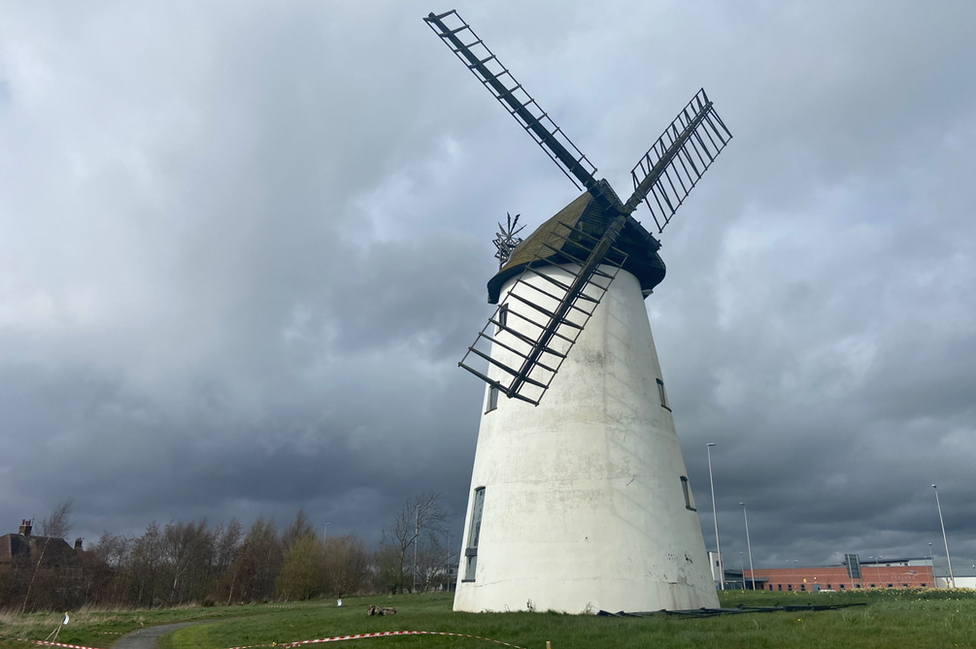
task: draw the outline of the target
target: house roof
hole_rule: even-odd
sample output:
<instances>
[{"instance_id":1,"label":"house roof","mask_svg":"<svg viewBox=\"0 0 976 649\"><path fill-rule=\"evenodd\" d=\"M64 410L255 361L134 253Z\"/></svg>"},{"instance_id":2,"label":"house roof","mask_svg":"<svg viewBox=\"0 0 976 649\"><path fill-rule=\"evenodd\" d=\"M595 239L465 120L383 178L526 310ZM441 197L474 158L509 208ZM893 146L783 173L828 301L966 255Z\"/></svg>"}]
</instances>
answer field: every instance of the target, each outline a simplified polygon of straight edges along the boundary
<instances>
[{"instance_id":1,"label":"house roof","mask_svg":"<svg viewBox=\"0 0 976 649\"><path fill-rule=\"evenodd\" d=\"M61 561L64 557L69 559L75 555L75 551L64 539L52 537L28 536L15 533L0 536L0 563L12 561L16 556L29 557L34 548L44 545L44 564L47 565Z\"/></svg>"},{"instance_id":2,"label":"house roof","mask_svg":"<svg viewBox=\"0 0 976 649\"><path fill-rule=\"evenodd\" d=\"M577 228L600 238L616 215L600 205L590 192L585 192L544 223L516 247L507 263L488 282L488 301L493 304L497 303L502 287L507 280L521 272L528 265L537 266L549 264L566 263L552 248L566 251L569 246L565 239L566 228ZM631 216L627 216L628 220L615 245L629 256L622 267L637 277L645 297L664 279L666 268L657 251L661 244Z\"/></svg>"}]
</instances>

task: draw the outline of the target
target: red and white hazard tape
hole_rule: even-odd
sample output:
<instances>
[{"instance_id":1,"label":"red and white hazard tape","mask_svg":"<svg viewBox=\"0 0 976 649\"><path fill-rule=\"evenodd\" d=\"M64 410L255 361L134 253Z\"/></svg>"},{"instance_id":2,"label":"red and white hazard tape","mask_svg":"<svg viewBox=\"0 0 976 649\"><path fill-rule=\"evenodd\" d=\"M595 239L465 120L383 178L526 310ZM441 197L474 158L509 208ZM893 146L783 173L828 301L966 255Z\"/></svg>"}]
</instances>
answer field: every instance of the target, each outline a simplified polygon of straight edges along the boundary
<instances>
[{"instance_id":1,"label":"red and white hazard tape","mask_svg":"<svg viewBox=\"0 0 976 649\"><path fill-rule=\"evenodd\" d=\"M297 647L302 645L377 637L416 635L434 635L460 637L482 640L510 647L514 649L524 649L518 645L474 635L448 632L424 631L389 631L385 632L368 633L333 637L284 643L277 645L283 647Z\"/></svg>"},{"instance_id":2,"label":"red and white hazard tape","mask_svg":"<svg viewBox=\"0 0 976 649\"><path fill-rule=\"evenodd\" d=\"M279 647L290 648L305 645L370 638L418 635L434 635L467 638L481 640L517 649L525 649L517 645L476 635L449 632L401 630L403 631L390 631L338 636L282 643L270 643L233 647L227 649L253 649L259 647ZM63 647L69 649L99 649L91 647L47 641L12 638L22 642L31 643L42 646Z\"/></svg>"},{"instance_id":3,"label":"red and white hazard tape","mask_svg":"<svg viewBox=\"0 0 976 649\"><path fill-rule=\"evenodd\" d=\"M12 638L21 642L30 643L42 646L64 647L70 649L99 649L96 648L78 645L60 643L51 641L33 640L18 638Z\"/></svg>"},{"instance_id":4,"label":"red and white hazard tape","mask_svg":"<svg viewBox=\"0 0 976 649\"><path fill-rule=\"evenodd\" d=\"M433 635L458 637L482 640L517 649L525 649L517 645L475 635L448 632L404 630L400 631L390 631L338 636L290 642L234 647L227 649L252 649L256 647L271 646L289 648L313 644L370 638L397 636L422 635Z\"/></svg>"}]
</instances>

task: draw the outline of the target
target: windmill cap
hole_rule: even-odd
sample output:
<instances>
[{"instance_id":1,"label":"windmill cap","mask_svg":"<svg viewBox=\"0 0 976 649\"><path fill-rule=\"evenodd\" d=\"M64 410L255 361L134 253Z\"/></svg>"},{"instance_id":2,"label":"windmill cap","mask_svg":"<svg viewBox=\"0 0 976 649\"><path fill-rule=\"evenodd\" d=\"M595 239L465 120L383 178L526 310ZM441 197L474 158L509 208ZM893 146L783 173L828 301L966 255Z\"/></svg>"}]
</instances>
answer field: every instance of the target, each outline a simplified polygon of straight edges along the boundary
<instances>
[{"instance_id":1,"label":"windmill cap","mask_svg":"<svg viewBox=\"0 0 976 649\"><path fill-rule=\"evenodd\" d=\"M560 263L558 250L566 248L565 235L567 228L574 228L578 226L596 236L602 236L615 216L600 205L588 191L581 195L540 226L514 249L508 261L487 284L489 304L497 304L502 287L506 281L519 273L528 265L535 267ZM637 277L645 297L664 279L666 272L665 264L657 252L661 243L632 217L628 217L628 222L614 245L629 256L622 268Z\"/></svg>"}]
</instances>

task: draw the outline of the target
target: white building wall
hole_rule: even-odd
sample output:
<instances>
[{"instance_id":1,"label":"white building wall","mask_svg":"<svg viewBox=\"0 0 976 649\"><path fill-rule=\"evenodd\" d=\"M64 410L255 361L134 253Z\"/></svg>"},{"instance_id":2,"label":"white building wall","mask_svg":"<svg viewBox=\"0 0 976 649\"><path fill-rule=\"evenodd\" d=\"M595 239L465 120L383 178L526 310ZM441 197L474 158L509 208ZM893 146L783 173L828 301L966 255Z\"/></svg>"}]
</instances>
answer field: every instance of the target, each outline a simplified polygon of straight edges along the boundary
<instances>
[{"instance_id":1,"label":"white building wall","mask_svg":"<svg viewBox=\"0 0 976 649\"><path fill-rule=\"evenodd\" d=\"M538 407L501 396L496 409L482 416L473 472L454 609L463 611L550 610L574 613L589 611L642 611L719 606L696 512L687 508L681 478L687 476L670 410L660 404L657 382L661 373L639 284L633 275L621 270ZM474 576L466 574L465 550L471 541L472 499L477 488L486 488ZM566 283L571 277L558 267L547 267L549 272ZM505 360L512 354L499 348L492 353ZM512 286L512 280L502 290L502 303ZM519 326L510 314L509 326Z\"/></svg>"}]
</instances>

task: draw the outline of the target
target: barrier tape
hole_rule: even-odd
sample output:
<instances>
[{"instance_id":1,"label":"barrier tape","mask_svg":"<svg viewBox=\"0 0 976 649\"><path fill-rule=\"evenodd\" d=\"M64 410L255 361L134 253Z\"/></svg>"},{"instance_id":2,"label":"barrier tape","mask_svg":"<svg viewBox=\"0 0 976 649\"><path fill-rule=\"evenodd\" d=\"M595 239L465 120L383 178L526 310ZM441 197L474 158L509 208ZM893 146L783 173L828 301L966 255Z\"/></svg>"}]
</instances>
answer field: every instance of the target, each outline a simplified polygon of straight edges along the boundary
<instances>
[{"instance_id":1,"label":"barrier tape","mask_svg":"<svg viewBox=\"0 0 976 649\"><path fill-rule=\"evenodd\" d=\"M226 649L253 649L259 647L280 647L289 648L307 645L369 638L418 635L434 635L467 638L481 640L517 649L526 649L517 645L476 635L448 632L403 630L356 634L281 643L270 643L233 647ZM63 647L69 649L99 649L85 646L38 640L31 640L19 638L9 638L16 640L41 646Z\"/></svg>"},{"instance_id":2,"label":"barrier tape","mask_svg":"<svg viewBox=\"0 0 976 649\"><path fill-rule=\"evenodd\" d=\"M70 649L99 649L96 648L78 645L59 643L50 641L34 640L19 638L8 638L16 641L44 646L64 647Z\"/></svg>"},{"instance_id":3,"label":"barrier tape","mask_svg":"<svg viewBox=\"0 0 976 649\"><path fill-rule=\"evenodd\" d=\"M516 649L525 649L519 646L502 641L469 634L447 632L427 631L388 631L386 632L381 632L339 636L286 643L281 643L277 646L286 647L296 647L304 645L376 637L402 636L411 635L435 635L468 638L482 640L502 645Z\"/></svg>"}]
</instances>

